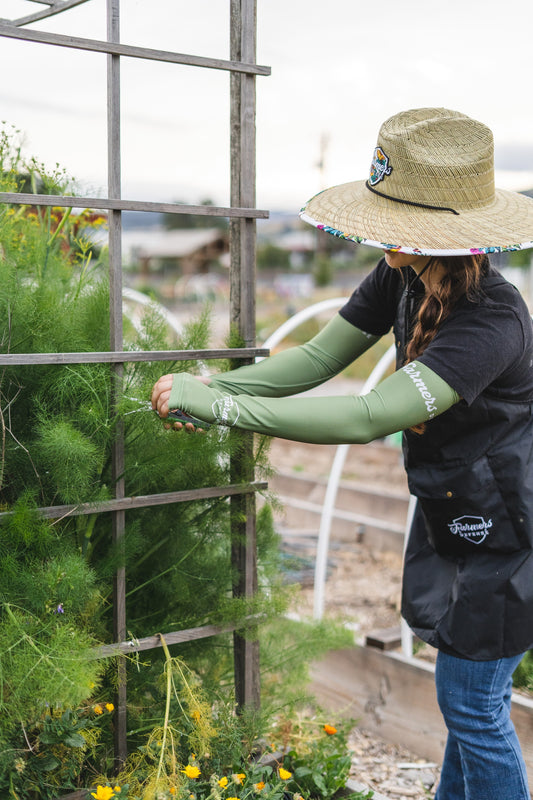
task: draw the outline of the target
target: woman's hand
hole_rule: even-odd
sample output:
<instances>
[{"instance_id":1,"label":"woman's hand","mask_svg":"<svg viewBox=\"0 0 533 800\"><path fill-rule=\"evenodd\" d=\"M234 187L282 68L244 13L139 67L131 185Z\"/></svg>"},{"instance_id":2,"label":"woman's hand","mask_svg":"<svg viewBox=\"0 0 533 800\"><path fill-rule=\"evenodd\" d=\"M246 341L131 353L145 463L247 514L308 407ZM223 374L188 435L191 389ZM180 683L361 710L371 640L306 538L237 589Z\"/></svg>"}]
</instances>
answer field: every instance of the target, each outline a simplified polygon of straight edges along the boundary
<instances>
[{"instance_id":1,"label":"woman's hand","mask_svg":"<svg viewBox=\"0 0 533 800\"><path fill-rule=\"evenodd\" d=\"M164 419L168 417L169 409L168 403L171 393L173 378L173 374L167 374L158 379L153 388L151 397L152 409L158 413L160 417Z\"/></svg>"},{"instance_id":2,"label":"woman's hand","mask_svg":"<svg viewBox=\"0 0 533 800\"><path fill-rule=\"evenodd\" d=\"M170 409L168 404L171 392L174 374L167 374L158 379L153 388L151 397L152 409L157 412L161 419L168 419ZM196 427L193 421L184 423L178 420L169 421L163 426L168 430L173 429L178 431L184 429L188 432L193 432L197 430L202 433L204 429L200 426ZM202 383L208 385L210 382L210 377L194 376Z\"/></svg>"}]
</instances>

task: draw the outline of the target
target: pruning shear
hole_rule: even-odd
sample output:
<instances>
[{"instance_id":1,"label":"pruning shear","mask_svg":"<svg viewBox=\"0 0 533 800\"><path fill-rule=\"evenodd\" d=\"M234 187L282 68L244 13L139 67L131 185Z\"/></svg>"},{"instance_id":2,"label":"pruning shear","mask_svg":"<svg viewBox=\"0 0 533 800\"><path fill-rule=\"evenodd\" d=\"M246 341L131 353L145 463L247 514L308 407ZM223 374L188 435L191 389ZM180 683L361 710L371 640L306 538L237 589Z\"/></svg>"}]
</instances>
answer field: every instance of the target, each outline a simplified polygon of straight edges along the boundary
<instances>
[{"instance_id":1,"label":"pruning shear","mask_svg":"<svg viewBox=\"0 0 533 800\"><path fill-rule=\"evenodd\" d=\"M184 424L190 423L205 430L209 429L212 425L189 415L178 409L169 411L167 419L171 421L178 421ZM124 416L146 410L154 411L158 414L157 410L152 409L152 406L150 401L139 400L138 398L128 397L127 399L132 401L138 403L140 407L131 411L125 412Z\"/></svg>"}]
</instances>

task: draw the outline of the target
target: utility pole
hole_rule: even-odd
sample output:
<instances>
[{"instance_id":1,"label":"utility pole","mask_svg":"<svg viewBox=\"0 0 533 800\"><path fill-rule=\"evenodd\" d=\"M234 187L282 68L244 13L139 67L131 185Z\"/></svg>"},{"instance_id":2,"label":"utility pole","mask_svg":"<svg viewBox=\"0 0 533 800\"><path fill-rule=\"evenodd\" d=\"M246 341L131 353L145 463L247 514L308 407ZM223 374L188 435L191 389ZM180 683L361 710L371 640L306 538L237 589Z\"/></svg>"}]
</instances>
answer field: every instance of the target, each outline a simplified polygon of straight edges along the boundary
<instances>
[{"instance_id":1,"label":"utility pole","mask_svg":"<svg viewBox=\"0 0 533 800\"><path fill-rule=\"evenodd\" d=\"M316 165L319 171L319 192L326 188L325 181L325 173L326 155L329 144L329 134L323 132L320 137L319 154L319 159Z\"/></svg>"},{"instance_id":2,"label":"utility pole","mask_svg":"<svg viewBox=\"0 0 533 800\"><path fill-rule=\"evenodd\" d=\"M326 188L325 180L326 162L326 155L329 143L329 134L322 132L319 145L319 158L316 164L319 174L319 192ZM323 232L317 229L315 234L316 238L316 258L317 260L322 256L326 256L327 252L327 235Z\"/></svg>"}]
</instances>

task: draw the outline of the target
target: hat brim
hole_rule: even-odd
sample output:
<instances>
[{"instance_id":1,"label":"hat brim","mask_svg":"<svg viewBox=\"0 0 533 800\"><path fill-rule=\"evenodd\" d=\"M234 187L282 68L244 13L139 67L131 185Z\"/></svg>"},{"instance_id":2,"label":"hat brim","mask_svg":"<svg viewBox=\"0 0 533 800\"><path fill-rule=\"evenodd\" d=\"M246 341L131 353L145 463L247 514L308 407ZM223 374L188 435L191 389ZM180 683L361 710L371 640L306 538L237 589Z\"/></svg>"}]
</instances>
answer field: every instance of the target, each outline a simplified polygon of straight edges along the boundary
<instances>
[{"instance_id":1,"label":"hat brim","mask_svg":"<svg viewBox=\"0 0 533 800\"><path fill-rule=\"evenodd\" d=\"M408 205L376 195L367 188L365 180L342 184L326 189L310 199L300 212L302 220L337 237L378 248L411 254L437 256L502 252L533 248L533 199L515 192L496 190L494 201L489 205L470 210L462 210L457 214L444 210L427 209Z\"/></svg>"}]
</instances>

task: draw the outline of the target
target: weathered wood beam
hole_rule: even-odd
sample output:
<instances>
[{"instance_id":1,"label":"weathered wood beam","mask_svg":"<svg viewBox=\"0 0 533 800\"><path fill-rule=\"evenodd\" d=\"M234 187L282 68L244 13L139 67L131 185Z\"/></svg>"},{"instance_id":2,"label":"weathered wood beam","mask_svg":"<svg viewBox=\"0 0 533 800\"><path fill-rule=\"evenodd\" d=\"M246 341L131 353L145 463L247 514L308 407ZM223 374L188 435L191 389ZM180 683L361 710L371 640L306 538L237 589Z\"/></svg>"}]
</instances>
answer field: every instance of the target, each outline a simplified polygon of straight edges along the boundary
<instances>
[{"instance_id":1,"label":"weathered wood beam","mask_svg":"<svg viewBox=\"0 0 533 800\"><path fill-rule=\"evenodd\" d=\"M266 489L269 486L267 482L254 481L247 483L233 483L225 486L198 488L165 493L116 498L104 501L82 503L75 505L67 505L49 506L36 509L37 513L44 518L58 520L70 516L77 516L131 510L153 506L166 505L181 502L190 502L221 497L231 497L237 495L243 495ZM0 522L14 514L10 511L0 512Z\"/></svg>"},{"instance_id":2,"label":"weathered wood beam","mask_svg":"<svg viewBox=\"0 0 533 800\"><path fill-rule=\"evenodd\" d=\"M14 20L8 20L13 26L23 26L58 14L83 3L87 2L87 0L65 0L63 3L58 0L32 0L32 2L37 2L50 7L47 9L32 13Z\"/></svg>"},{"instance_id":3,"label":"weathered wood beam","mask_svg":"<svg viewBox=\"0 0 533 800\"><path fill-rule=\"evenodd\" d=\"M255 204L256 149L255 116L255 79L252 73L240 74L233 72L230 77L230 197L232 206L253 208ZM255 220L251 217L230 220L230 320L245 346L255 345L255 275L256 233ZM235 597L253 597L257 590L257 543L255 498L250 495L236 497L231 500L232 524L232 562L237 575L233 588ZM251 637L244 637L238 631L234 635L234 666L236 699L239 707L258 707L260 703L259 674L259 644ZM254 63L256 55L256 0L230 0L230 59ZM231 460L231 480L253 481L253 435L235 430L232 434L241 438L240 455Z\"/></svg>"},{"instance_id":4,"label":"weathered wood beam","mask_svg":"<svg viewBox=\"0 0 533 800\"><path fill-rule=\"evenodd\" d=\"M38 354L26 353L0 353L0 365L20 366L29 365L56 365L98 363L124 363L144 361L175 361L233 359L251 359L257 356L265 356L269 355L269 350L264 348L249 348L227 349L214 349L175 351L113 351L69 353L42 353Z\"/></svg>"},{"instance_id":5,"label":"weathered wood beam","mask_svg":"<svg viewBox=\"0 0 533 800\"><path fill-rule=\"evenodd\" d=\"M158 213L181 214L192 214L202 216L209 216L235 218L266 219L269 215L269 211L252 208L230 207L223 207L204 205L190 205L164 202L144 201L134 201L110 197L106 198L71 196L73 195L53 195L0 192L0 203L26 205L80 208L95 208L107 210L126 211L144 211Z\"/></svg>"},{"instance_id":6,"label":"weathered wood beam","mask_svg":"<svg viewBox=\"0 0 533 800\"><path fill-rule=\"evenodd\" d=\"M270 75L271 71L269 67L233 60L228 60L190 55L168 51L129 45L117 42L89 39L58 34L42 31L22 29L12 25L0 24L0 37L11 38L93 52L98 52L121 56L214 69L253 75Z\"/></svg>"}]
</instances>

